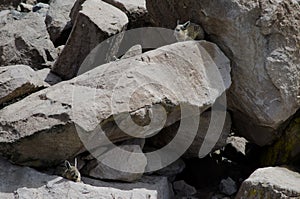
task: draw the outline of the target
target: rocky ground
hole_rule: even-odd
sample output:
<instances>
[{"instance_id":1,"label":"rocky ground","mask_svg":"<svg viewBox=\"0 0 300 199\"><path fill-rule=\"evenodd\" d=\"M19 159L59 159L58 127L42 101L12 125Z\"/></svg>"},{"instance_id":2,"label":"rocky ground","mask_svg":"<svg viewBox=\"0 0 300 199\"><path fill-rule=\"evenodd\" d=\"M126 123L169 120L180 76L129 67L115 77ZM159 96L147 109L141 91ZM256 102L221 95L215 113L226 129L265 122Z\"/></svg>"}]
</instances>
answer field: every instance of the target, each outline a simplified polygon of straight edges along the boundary
<instances>
[{"instance_id":1,"label":"rocky ground","mask_svg":"<svg viewBox=\"0 0 300 199\"><path fill-rule=\"evenodd\" d=\"M1 0L0 5L0 189L0 198L78 198L153 199L185 198L216 199L300 198L300 3L295 0L262 1L180 0ZM173 34L178 19L180 24L189 20L201 26L206 34L204 40L177 42ZM77 182L64 178L66 159L74 166L76 158L76 168L81 172L81 181Z\"/></svg>"}]
</instances>

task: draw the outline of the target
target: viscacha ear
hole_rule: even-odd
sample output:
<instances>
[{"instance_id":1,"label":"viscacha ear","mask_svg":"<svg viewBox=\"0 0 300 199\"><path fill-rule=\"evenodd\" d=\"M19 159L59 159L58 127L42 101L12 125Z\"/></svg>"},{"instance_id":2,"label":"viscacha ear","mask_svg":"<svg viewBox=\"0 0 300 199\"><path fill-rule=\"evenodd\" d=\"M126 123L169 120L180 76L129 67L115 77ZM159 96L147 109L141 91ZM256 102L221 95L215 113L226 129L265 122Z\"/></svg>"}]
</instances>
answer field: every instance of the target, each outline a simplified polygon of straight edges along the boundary
<instances>
[{"instance_id":1,"label":"viscacha ear","mask_svg":"<svg viewBox=\"0 0 300 199\"><path fill-rule=\"evenodd\" d=\"M177 23L178 26L180 22L178 18Z\"/></svg>"},{"instance_id":2,"label":"viscacha ear","mask_svg":"<svg viewBox=\"0 0 300 199\"><path fill-rule=\"evenodd\" d=\"M75 163L74 164L76 165L74 165L77 169L77 158L75 158Z\"/></svg>"},{"instance_id":3,"label":"viscacha ear","mask_svg":"<svg viewBox=\"0 0 300 199\"><path fill-rule=\"evenodd\" d=\"M190 21L186 21L188 22L184 23L182 27L184 28L182 29L188 29L186 28L190 25Z\"/></svg>"},{"instance_id":4,"label":"viscacha ear","mask_svg":"<svg viewBox=\"0 0 300 199\"><path fill-rule=\"evenodd\" d=\"M71 163L70 165L69 161L65 160L65 167L68 169L72 168L71 167Z\"/></svg>"}]
</instances>

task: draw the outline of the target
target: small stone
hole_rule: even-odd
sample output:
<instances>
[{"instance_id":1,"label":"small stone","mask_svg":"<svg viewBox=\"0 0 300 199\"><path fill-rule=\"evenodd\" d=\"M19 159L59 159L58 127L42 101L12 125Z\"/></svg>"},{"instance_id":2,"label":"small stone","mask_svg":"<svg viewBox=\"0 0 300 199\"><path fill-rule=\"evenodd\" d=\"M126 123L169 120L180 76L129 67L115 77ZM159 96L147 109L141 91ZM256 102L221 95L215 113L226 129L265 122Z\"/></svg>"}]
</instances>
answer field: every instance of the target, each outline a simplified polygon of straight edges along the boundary
<instances>
[{"instance_id":1,"label":"small stone","mask_svg":"<svg viewBox=\"0 0 300 199\"><path fill-rule=\"evenodd\" d=\"M229 177L226 179L221 180L219 187L220 192L229 196L230 196L237 192L237 187L235 181L233 180Z\"/></svg>"}]
</instances>

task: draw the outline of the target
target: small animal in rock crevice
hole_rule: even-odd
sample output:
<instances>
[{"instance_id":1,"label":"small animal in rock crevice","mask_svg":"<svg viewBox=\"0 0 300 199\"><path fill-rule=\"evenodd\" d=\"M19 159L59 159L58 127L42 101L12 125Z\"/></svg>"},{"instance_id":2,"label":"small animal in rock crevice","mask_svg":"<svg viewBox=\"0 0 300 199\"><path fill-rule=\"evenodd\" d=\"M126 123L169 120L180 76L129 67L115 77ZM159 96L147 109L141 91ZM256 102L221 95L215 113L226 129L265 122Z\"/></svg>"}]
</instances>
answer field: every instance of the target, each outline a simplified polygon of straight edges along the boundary
<instances>
[{"instance_id":1,"label":"small animal in rock crevice","mask_svg":"<svg viewBox=\"0 0 300 199\"><path fill-rule=\"evenodd\" d=\"M66 169L63 174L63 177L67 179L71 180L75 182L80 182L81 180L81 175L78 169L77 168L77 160L75 157L75 162L74 166L71 165L69 161L65 160L65 165Z\"/></svg>"},{"instance_id":2,"label":"small animal in rock crevice","mask_svg":"<svg viewBox=\"0 0 300 199\"><path fill-rule=\"evenodd\" d=\"M174 36L175 36L177 41L197 40L201 40L204 39L205 35L204 31L200 25L192 23L189 21L188 21L183 24L179 24L179 21L177 21L177 25L174 31Z\"/></svg>"}]
</instances>

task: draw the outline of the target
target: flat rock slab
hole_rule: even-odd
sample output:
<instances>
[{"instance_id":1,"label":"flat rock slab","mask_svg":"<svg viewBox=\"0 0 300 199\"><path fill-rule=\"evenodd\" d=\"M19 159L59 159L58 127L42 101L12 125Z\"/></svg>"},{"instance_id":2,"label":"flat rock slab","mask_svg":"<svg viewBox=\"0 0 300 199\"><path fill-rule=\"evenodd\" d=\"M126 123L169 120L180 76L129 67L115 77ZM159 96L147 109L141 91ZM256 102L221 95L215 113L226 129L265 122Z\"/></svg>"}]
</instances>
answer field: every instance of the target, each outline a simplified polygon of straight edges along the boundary
<instances>
[{"instance_id":1,"label":"flat rock slab","mask_svg":"<svg viewBox=\"0 0 300 199\"><path fill-rule=\"evenodd\" d=\"M125 13L115 7L100 0L86 0L82 5L82 9L77 15L73 28L66 45L52 68L52 72L57 74L64 79L70 79L76 76L79 68L82 63L86 57L98 44L111 36L116 34L124 30L128 23L128 19Z\"/></svg>"},{"instance_id":2,"label":"flat rock slab","mask_svg":"<svg viewBox=\"0 0 300 199\"><path fill-rule=\"evenodd\" d=\"M59 163L64 160L74 156L85 147L89 149L96 149L110 143L104 137L108 138L113 142L125 140L135 136L144 137L155 133L181 119L181 117L188 118L194 114L196 116L210 107L225 91L231 85L230 72L230 62L215 44L203 41L190 41L177 43L154 50L135 57L121 60L102 65L71 80L62 82L33 94L18 102L0 110L0 153L7 157L12 161L21 164L35 166L47 166ZM188 120L188 129L195 120ZM190 131L188 135L180 135L186 137L193 136ZM179 150L179 155L182 149L178 147L173 150Z\"/></svg>"},{"instance_id":3,"label":"flat rock slab","mask_svg":"<svg viewBox=\"0 0 300 199\"><path fill-rule=\"evenodd\" d=\"M145 188L143 189L157 191L157 198L162 199L167 199L172 198L172 187L169 183L166 177L156 176L143 176L141 179L136 182L127 183L125 182L107 182L93 179L89 178L82 178L83 182L89 184L93 186L102 187L111 187L116 189L125 190L140 189Z\"/></svg>"},{"instance_id":4,"label":"flat rock slab","mask_svg":"<svg viewBox=\"0 0 300 199\"><path fill-rule=\"evenodd\" d=\"M57 54L53 44L50 39L44 21L43 17L36 13L31 12L24 15L17 20L12 18L11 14L7 14L9 15L4 25L2 24L0 25L1 29L0 34L0 66L6 66L11 65L22 64L27 65L35 69L41 69L50 66L52 62L56 59Z\"/></svg>"},{"instance_id":5,"label":"flat rock slab","mask_svg":"<svg viewBox=\"0 0 300 199\"><path fill-rule=\"evenodd\" d=\"M243 182L237 195L236 198L241 199L245 199L268 198L276 199L287 198L300 198L300 174L283 167L270 167L258 169L247 179Z\"/></svg>"},{"instance_id":6,"label":"flat rock slab","mask_svg":"<svg viewBox=\"0 0 300 199\"><path fill-rule=\"evenodd\" d=\"M217 44L232 61L233 65L232 70L232 75L233 83L229 91L230 107L233 111L233 119L237 128L245 137L259 145L266 145L272 143L278 136L278 132L283 122L290 118L300 108L300 104L297 100L297 95L299 95L300 75L300 53L299 49L300 43L300 22L299 18L300 12L300 6L298 2L289 0L269 1L258 1L254 0L246 1L238 1L234 0L224 1L217 1L205 0L201 1L189 0L178 1L174 0L163 1L159 0L146 0L148 12L157 26L175 29L177 19L184 21L190 20L195 23L202 25L205 31L212 41Z\"/></svg>"},{"instance_id":7,"label":"flat rock slab","mask_svg":"<svg viewBox=\"0 0 300 199\"><path fill-rule=\"evenodd\" d=\"M133 198L146 199L151 198L158 199L156 190L154 191L143 189L135 189L127 191L124 191L112 188L104 187L95 187L85 184L71 182L71 181L60 183L54 181L44 186L37 188L23 188L16 190L15 195L19 198L25 199L40 198L46 199L65 198L75 198L86 199L113 198L131 199Z\"/></svg>"},{"instance_id":8,"label":"flat rock slab","mask_svg":"<svg viewBox=\"0 0 300 199\"><path fill-rule=\"evenodd\" d=\"M28 66L24 65L13 65L15 66L0 67L0 106L3 106L4 104L14 100L25 95L28 95L38 90L48 87L49 85L45 82L37 75L36 75L34 70Z\"/></svg>"},{"instance_id":9,"label":"flat rock slab","mask_svg":"<svg viewBox=\"0 0 300 199\"><path fill-rule=\"evenodd\" d=\"M87 184L81 183L77 183L63 179L62 177L57 176L53 176L41 173L33 169L26 167L22 167L13 165L9 163L5 160L1 158L0 161L0 168L6 168L0 170L0 194L1 198L10 199L20 198L24 199L41 198L45 199L68 198L84 198L88 199L93 198L103 198L120 197L125 199L138 198L145 199L152 198L157 199L157 190L148 190L145 188L133 188L130 190L123 190L115 188L108 187L104 187L92 186Z\"/></svg>"}]
</instances>

